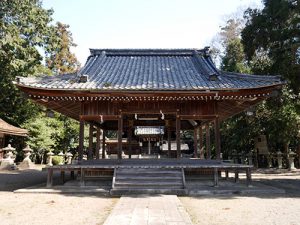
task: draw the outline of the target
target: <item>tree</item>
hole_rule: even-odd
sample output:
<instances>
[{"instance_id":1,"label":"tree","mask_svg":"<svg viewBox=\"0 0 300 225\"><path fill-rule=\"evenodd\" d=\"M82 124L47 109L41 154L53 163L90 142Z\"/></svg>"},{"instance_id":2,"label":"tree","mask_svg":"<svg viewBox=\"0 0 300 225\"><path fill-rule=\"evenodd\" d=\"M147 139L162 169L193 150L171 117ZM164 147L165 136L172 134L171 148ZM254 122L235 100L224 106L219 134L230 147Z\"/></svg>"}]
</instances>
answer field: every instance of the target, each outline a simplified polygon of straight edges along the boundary
<instances>
[{"instance_id":1,"label":"tree","mask_svg":"<svg viewBox=\"0 0 300 225\"><path fill-rule=\"evenodd\" d=\"M299 127L299 105L300 107L299 94L299 73L300 69L299 64L299 56L297 52L300 46L300 35L299 24L300 20L299 16L300 10L299 1L265 0L263 9L248 9L245 13L246 25L242 32L242 41L245 51L247 60L251 67L252 71L258 74L281 74L289 83L278 97L267 100L262 104L258 105L256 119L267 136L269 141L270 147L275 151L284 148L286 153L289 145L290 144L296 145L298 141Z\"/></svg>"},{"instance_id":2,"label":"tree","mask_svg":"<svg viewBox=\"0 0 300 225\"><path fill-rule=\"evenodd\" d=\"M45 117L42 113L39 113L36 117L32 117L32 118L28 120L23 124L25 128L27 128L29 132L29 134L27 142L31 147L34 151L34 155L37 161L43 162L43 157L45 153L46 152L55 149L56 145L55 137L59 137L62 132L59 128L62 127L58 125L56 120L52 120L52 118Z\"/></svg>"},{"instance_id":3,"label":"tree","mask_svg":"<svg viewBox=\"0 0 300 225\"><path fill-rule=\"evenodd\" d=\"M59 22L57 22L56 27L56 35L59 39L60 43L57 44L57 48L50 54L46 56L46 64L48 68L52 70L55 74L59 74L76 72L79 69L80 65L75 55L70 51L70 47L75 47L76 45L73 41L72 35L70 31L67 29L69 29L69 25L63 24ZM54 41L58 39L56 37Z\"/></svg>"},{"instance_id":4,"label":"tree","mask_svg":"<svg viewBox=\"0 0 300 225\"><path fill-rule=\"evenodd\" d=\"M26 76L51 75L54 73L75 72L78 68L79 64L75 56L70 51L70 47L75 46L68 25L60 23L52 26L52 10L43 9L40 0L2 0L0 3L0 69L0 117L15 125L20 125L22 124L30 130L30 136L28 142L36 151L43 151L51 149L58 150L65 150L67 144L76 141L76 122L67 119L57 115L55 118L48 118L43 115L44 108L34 104L22 95L22 94L13 84L17 76L28 77ZM50 68L47 68L43 63L43 56L45 56Z\"/></svg>"},{"instance_id":5,"label":"tree","mask_svg":"<svg viewBox=\"0 0 300 225\"><path fill-rule=\"evenodd\" d=\"M71 73L75 72L80 68L80 64L76 57L70 50L71 47L75 47L77 45L73 42L72 33L68 30L69 26L63 23L57 22L55 28L56 37L59 37L53 39L53 43L58 40L59 42L55 45L56 47L55 49L46 55L46 63L47 67L51 70L53 74L58 74ZM57 139L58 143L56 147L60 149L60 151L66 152L70 148L74 148L77 144L79 136L79 123L76 121L61 114L56 116L51 120L57 120L57 122L61 124L62 128L62 132Z\"/></svg>"},{"instance_id":6,"label":"tree","mask_svg":"<svg viewBox=\"0 0 300 225\"><path fill-rule=\"evenodd\" d=\"M1 92L0 97L0 117L13 124L18 125L35 115L40 109L23 97L19 90L11 83L19 76L24 76L35 75L40 71L48 71L41 63L42 59L37 47L47 52L51 52L54 47L50 41L56 38L53 27L50 25L52 12L52 10L46 10L42 8L40 0L2 0L0 4L0 88Z\"/></svg>"},{"instance_id":7,"label":"tree","mask_svg":"<svg viewBox=\"0 0 300 225\"><path fill-rule=\"evenodd\" d=\"M250 73L250 68L246 65L244 52L242 43L241 42L240 38L235 38L231 40L226 41L227 45L225 49L225 54L222 58L221 70L232 72L246 73Z\"/></svg>"},{"instance_id":8,"label":"tree","mask_svg":"<svg viewBox=\"0 0 300 225\"><path fill-rule=\"evenodd\" d=\"M289 83L297 95L300 89L300 78L299 74L300 68L299 58L300 46L300 31L299 26L300 20L299 16L300 12L300 3L296 0L287 1L283 0L264 0L264 7L262 10L254 9L249 9L245 12L246 26L242 32L242 40L244 47L248 62L252 60L257 50L262 49L267 53L269 58L274 62L270 65L269 72L271 74L281 74Z\"/></svg>"},{"instance_id":9,"label":"tree","mask_svg":"<svg viewBox=\"0 0 300 225\"><path fill-rule=\"evenodd\" d=\"M268 138L270 147L274 152L279 150L283 148L285 153L289 153L288 152L289 143L295 146L298 144L298 137L300 129L300 117L298 108L300 104L299 98L287 87L285 87L282 92L282 94L275 98L272 98L264 102L257 107L256 116L255 115L256 120L264 130Z\"/></svg>"}]
</instances>

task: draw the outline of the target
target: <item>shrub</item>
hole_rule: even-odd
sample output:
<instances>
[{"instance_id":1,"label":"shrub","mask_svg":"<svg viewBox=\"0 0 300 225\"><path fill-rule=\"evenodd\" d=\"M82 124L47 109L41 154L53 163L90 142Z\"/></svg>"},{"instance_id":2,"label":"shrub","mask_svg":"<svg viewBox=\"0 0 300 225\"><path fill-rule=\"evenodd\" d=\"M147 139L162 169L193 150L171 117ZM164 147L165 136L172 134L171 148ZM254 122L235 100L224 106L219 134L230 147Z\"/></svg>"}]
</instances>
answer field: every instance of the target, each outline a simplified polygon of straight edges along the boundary
<instances>
[{"instance_id":1,"label":"shrub","mask_svg":"<svg viewBox=\"0 0 300 225\"><path fill-rule=\"evenodd\" d=\"M57 165L61 163L64 163L64 159L60 156L53 156L52 161L53 165Z\"/></svg>"}]
</instances>

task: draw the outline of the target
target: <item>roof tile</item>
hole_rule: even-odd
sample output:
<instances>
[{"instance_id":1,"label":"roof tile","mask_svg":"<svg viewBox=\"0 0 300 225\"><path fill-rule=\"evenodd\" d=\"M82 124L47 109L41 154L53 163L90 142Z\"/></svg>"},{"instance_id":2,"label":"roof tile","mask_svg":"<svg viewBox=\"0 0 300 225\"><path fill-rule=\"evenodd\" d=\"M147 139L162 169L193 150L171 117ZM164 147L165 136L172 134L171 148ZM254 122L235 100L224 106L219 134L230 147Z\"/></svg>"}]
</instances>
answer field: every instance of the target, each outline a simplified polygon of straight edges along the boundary
<instances>
[{"instance_id":1,"label":"roof tile","mask_svg":"<svg viewBox=\"0 0 300 225\"><path fill-rule=\"evenodd\" d=\"M126 91L135 90L147 91L158 90L167 90L171 91L178 90L194 90L245 89L263 87L283 84L279 77L275 76L262 76L223 72L218 70L212 62L211 58L205 54L205 50L189 49L95 49L91 49L91 53L84 67L76 74L71 74L59 75L51 77L29 78L22 78L18 84L38 88L53 89L76 90L122 90ZM80 75L88 75L88 81L84 83L79 82ZM219 79L215 81L210 81L208 77L212 74L217 74Z\"/></svg>"}]
</instances>

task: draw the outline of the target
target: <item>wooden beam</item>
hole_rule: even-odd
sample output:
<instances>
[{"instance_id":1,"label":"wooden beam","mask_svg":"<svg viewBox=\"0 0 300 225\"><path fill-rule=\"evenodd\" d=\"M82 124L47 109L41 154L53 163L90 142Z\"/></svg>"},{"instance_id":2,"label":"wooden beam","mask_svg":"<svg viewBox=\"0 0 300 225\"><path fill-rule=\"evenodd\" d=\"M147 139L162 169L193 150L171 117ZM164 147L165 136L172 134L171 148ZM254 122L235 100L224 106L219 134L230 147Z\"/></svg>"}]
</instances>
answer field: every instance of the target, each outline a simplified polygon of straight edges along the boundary
<instances>
[{"instance_id":1,"label":"wooden beam","mask_svg":"<svg viewBox=\"0 0 300 225\"><path fill-rule=\"evenodd\" d=\"M197 138L198 135L197 134L198 128L195 127L194 130L194 158L197 158L198 156L197 152L198 146L198 136Z\"/></svg>"},{"instance_id":2,"label":"wooden beam","mask_svg":"<svg viewBox=\"0 0 300 225\"><path fill-rule=\"evenodd\" d=\"M96 154L95 152L96 159L97 159L101 158L99 157L100 145L100 139L101 131L100 127L97 127L96 140Z\"/></svg>"},{"instance_id":3,"label":"wooden beam","mask_svg":"<svg viewBox=\"0 0 300 225\"><path fill-rule=\"evenodd\" d=\"M80 119L82 119L86 121L94 120L101 121L99 120L103 119L103 121L110 120L118 120L118 115L80 115Z\"/></svg>"},{"instance_id":4,"label":"wooden beam","mask_svg":"<svg viewBox=\"0 0 300 225\"><path fill-rule=\"evenodd\" d=\"M105 159L106 150L105 145L105 139L106 131L104 130L102 130L102 159Z\"/></svg>"},{"instance_id":5,"label":"wooden beam","mask_svg":"<svg viewBox=\"0 0 300 225\"><path fill-rule=\"evenodd\" d=\"M123 124L123 120L122 115L119 115L118 122L118 159L121 159L122 157L122 140Z\"/></svg>"},{"instance_id":6,"label":"wooden beam","mask_svg":"<svg viewBox=\"0 0 300 225\"><path fill-rule=\"evenodd\" d=\"M176 135L177 151L177 158L180 158L181 156L181 144L180 129L180 117L178 116L176 116Z\"/></svg>"},{"instance_id":7,"label":"wooden beam","mask_svg":"<svg viewBox=\"0 0 300 225\"><path fill-rule=\"evenodd\" d=\"M180 119L183 120L201 120L203 119L212 120L216 118L216 115L212 114L210 115L180 115Z\"/></svg>"},{"instance_id":8,"label":"wooden beam","mask_svg":"<svg viewBox=\"0 0 300 225\"><path fill-rule=\"evenodd\" d=\"M93 133L94 129L92 124L90 124L89 131L89 141L88 156L88 160L94 159L93 158Z\"/></svg>"},{"instance_id":9,"label":"wooden beam","mask_svg":"<svg viewBox=\"0 0 300 225\"><path fill-rule=\"evenodd\" d=\"M79 141L78 156L79 160L82 160L83 159L83 155L84 139L84 121L82 120L80 120L80 124L79 137Z\"/></svg>"},{"instance_id":10,"label":"wooden beam","mask_svg":"<svg viewBox=\"0 0 300 225\"><path fill-rule=\"evenodd\" d=\"M221 149L220 138L220 122L218 116L215 120L215 137L216 153L216 159L220 160Z\"/></svg>"},{"instance_id":11,"label":"wooden beam","mask_svg":"<svg viewBox=\"0 0 300 225\"><path fill-rule=\"evenodd\" d=\"M205 130L206 136L206 157L207 159L211 159L211 154L210 139L210 128L208 122L205 126L206 132Z\"/></svg>"}]
</instances>

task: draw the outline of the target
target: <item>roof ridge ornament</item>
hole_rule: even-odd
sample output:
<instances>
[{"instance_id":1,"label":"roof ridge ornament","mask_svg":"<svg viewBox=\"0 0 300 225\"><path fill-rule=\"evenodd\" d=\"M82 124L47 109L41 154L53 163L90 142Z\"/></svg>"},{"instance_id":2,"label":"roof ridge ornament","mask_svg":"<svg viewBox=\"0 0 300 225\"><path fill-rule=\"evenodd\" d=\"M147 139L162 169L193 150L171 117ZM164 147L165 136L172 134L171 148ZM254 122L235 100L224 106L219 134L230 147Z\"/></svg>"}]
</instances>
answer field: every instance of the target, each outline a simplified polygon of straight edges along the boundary
<instances>
[{"instance_id":1,"label":"roof ridge ornament","mask_svg":"<svg viewBox=\"0 0 300 225\"><path fill-rule=\"evenodd\" d=\"M211 56L210 55L210 46L206 46L205 48L204 46L203 53L204 51L204 56L207 57Z\"/></svg>"},{"instance_id":2,"label":"roof ridge ornament","mask_svg":"<svg viewBox=\"0 0 300 225\"><path fill-rule=\"evenodd\" d=\"M81 83L85 83L89 81L88 80L89 76L86 74L82 74L79 78L79 82Z\"/></svg>"}]
</instances>

